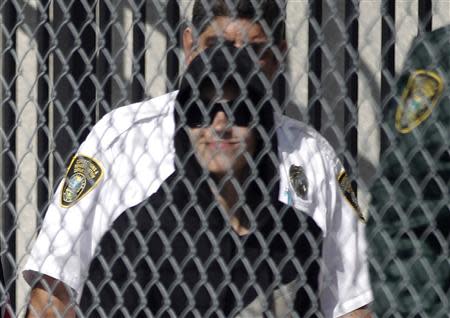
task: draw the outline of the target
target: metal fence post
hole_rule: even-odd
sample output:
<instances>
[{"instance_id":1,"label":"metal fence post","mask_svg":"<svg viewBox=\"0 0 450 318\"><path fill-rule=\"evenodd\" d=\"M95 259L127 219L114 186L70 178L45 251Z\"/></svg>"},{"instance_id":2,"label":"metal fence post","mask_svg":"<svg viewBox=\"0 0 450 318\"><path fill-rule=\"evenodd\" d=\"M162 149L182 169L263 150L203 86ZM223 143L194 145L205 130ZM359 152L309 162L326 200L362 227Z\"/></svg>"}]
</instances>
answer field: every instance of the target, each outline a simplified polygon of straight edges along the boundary
<instances>
[{"instance_id":1,"label":"metal fence post","mask_svg":"<svg viewBox=\"0 0 450 318\"><path fill-rule=\"evenodd\" d=\"M345 24L347 33L345 47L345 65L344 76L346 83L346 95L344 111L344 131L346 143L346 151L345 160L353 179L357 178L356 174L358 170L356 166L358 153L358 134L357 130L358 124L358 73L359 65L358 42L359 26L358 22L359 16L359 0L346 1L345 14Z\"/></svg>"},{"instance_id":2,"label":"metal fence post","mask_svg":"<svg viewBox=\"0 0 450 318\"><path fill-rule=\"evenodd\" d=\"M145 39L146 3L145 0L136 1L133 10L133 56L132 63L131 86L132 95L130 100L133 102L138 102L143 100L145 95L145 55L146 46Z\"/></svg>"},{"instance_id":3,"label":"metal fence post","mask_svg":"<svg viewBox=\"0 0 450 318\"><path fill-rule=\"evenodd\" d=\"M112 78L114 74L112 64L111 66L112 48L112 30L114 23L111 19L111 10L105 1L99 1L98 8L99 31L98 38L98 49L96 65L99 87L97 98L98 102L95 118L97 122L101 117L112 109Z\"/></svg>"},{"instance_id":4,"label":"metal fence post","mask_svg":"<svg viewBox=\"0 0 450 318\"><path fill-rule=\"evenodd\" d=\"M56 37L56 48L54 62L54 89L55 93L54 106L54 129L53 136L56 146L54 176L61 176L72 154L89 132L95 122L96 87L95 82L96 34L95 25L96 17L95 6L97 1L93 0L73 1L68 8L59 2L54 3L54 15L53 26Z\"/></svg>"},{"instance_id":5,"label":"metal fence post","mask_svg":"<svg viewBox=\"0 0 450 318\"><path fill-rule=\"evenodd\" d=\"M418 8L419 22L419 33L428 32L432 30L432 0L419 0Z\"/></svg>"},{"instance_id":6,"label":"metal fence post","mask_svg":"<svg viewBox=\"0 0 450 318\"><path fill-rule=\"evenodd\" d=\"M167 79L168 83L167 88L170 91L174 89L177 84L177 80L179 73L179 60L177 54L177 49L180 45L180 9L179 5L176 0L169 0L167 4L167 10L166 12L168 25L170 26L171 32L167 32Z\"/></svg>"},{"instance_id":7,"label":"metal fence post","mask_svg":"<svg viewBox=\"0 0 450 318\"><path fill-rule=\"evenodd\" d=\"M37 219L38 229L44 217L50 194L52 191L52 184L50 180L49 169L50 146L52 142L49 129L50 113L49 115L50 101L50 97L49 93L50 85L50 78L49 73L50 71L49 58L52 53L50 46L50 37L48 33L48 27L50 27L50 21L49 14L51 1L46 0L41 0L40 22L36 31L36 38L38 53L37 105L38 109L37 114L37 120L38 156L39 160L37 178L37 188L38 212Z\"/></svg>"},{"instance_id":8,"label":"metal fence post","mask_svg":"<svg viewBox=\"0 0 450 318\"><path fill-rule=\"evenodd\" d=\"M381 112L382 116L381 120L384 121L384 117L385 109L389 104L393 97L395 92L392 91L392 86L395 76L395 0L383 0L381 9L382 13L382 40L381 79L381 87L380 91L381 97ZM387 140L384 129L381 129L381 151L386 148Z\"/></svg>"},{"instance_id":9,"label":"metal fence post","mask_svg":"<svg viewBox=\"0 0 450 318\"><path fill-rule=\"evenodd\" d=\"M320 131L321 125L321 110L322 106L320 100L322 92L321 85L322 61L321 35L323 36L321 27L322 23L322 0L310 0L309 3L310 8L309 11L309 40L308 45L309 51L308 55L309 57L308 84L308 108L309 122L316 130Z\"/></svg>"},{"instance_id":10,"label":"metal fence post","mask_svg":"<svg viewBox=\"0 0 450 318\"><path fill-rule=\"evenodd\" d=\"M17 117L15 84L16 82L16 38L15 33L18 26L16 7L12 1L6 0L0 7L2 18L3 29L7 33L2 36L3 42L1 55L2 59L2 87L1 112L2 124L1 131L2 135L1 164L2 195L1 199L2 221L2 232L4 236L6 245L5 252L6 255L2 255L2 265L4 273L5 285L7 291L11 296L11 305L15 309L15 282L17 274L17 269L14 262L16 253L16 187L16 172L17 168L16 155L16 136L15 138Z\"/></svg>"}]
</instances>

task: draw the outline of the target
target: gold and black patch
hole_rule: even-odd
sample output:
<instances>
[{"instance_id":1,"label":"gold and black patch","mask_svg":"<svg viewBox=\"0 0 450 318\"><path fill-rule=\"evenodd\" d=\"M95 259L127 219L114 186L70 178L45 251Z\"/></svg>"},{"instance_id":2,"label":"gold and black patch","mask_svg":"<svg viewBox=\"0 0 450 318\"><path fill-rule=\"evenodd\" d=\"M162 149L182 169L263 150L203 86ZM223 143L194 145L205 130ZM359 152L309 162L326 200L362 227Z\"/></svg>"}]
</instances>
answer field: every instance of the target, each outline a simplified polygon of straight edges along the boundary
<instances>
[{"instance_id":1,"label":"gold and black patch","mask_svg":"<svg viewBox=\"0 0 450 318\"><path fill-rule=\"evenodd\" d=\"M61 195L61 205L66 208L75 204L97 186L103 175L103 171L101 165L94 159L82 155L78 155L73 158L67 171Z\"/></svg>"},{"instance_id":2,"label":"gold and black patch","mask_svg":"<svg viewBox=\"0 0 450 318\"><path fill-rule=\"evenodd\" d=\"M429 117L442 95L443 89L443 81L439 74L433 71L421 70L417 70L410 75L406 86L402 94L401 100L397 108L395 117L396 127L397 130L402 133L408 133L418 126Z\"/></svg>"},{"instance_id":3,"label":"gold and black patch","mask_svg":"<svg viewBox=\"0 0 450 318\"><path fill-rule=\"evenodd\" d=\"M304 170L301 166L291 165L289 169L289 176L291 184L296 194L303 199L307 199L308 187L308 181Z\"/></svg>"},{"instance_id":4,"label":"gold and black patch","mask_svg":"<svg viewBox=\"0 0 450 318\"><path fill-rule=\"evenodd\" d=\"M361 210L358 203L355 192L352 186L352 184L345 170L343 169L339 174L337 178L340 188L343 194L347 201L348 201L355 211L358 217L361 221L365 223L366 219Z\"/></svg>"}]
</instances>

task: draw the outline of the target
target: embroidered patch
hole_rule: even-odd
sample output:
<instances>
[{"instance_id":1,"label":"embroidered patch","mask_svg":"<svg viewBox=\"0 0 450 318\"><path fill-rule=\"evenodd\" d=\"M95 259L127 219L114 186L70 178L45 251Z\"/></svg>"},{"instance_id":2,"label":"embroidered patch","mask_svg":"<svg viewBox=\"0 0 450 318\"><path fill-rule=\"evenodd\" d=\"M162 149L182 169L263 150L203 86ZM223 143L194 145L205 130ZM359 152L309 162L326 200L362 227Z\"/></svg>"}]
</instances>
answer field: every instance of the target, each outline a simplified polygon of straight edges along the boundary
<instances>
[{"instance_id":1,"label":"embroidered patch","mask_svg":"<svg viewBox=\"0 0 450 318\"><path fill-rule=\"evenodd\" d=\"M66 208L72 206L97 186L103 175L103 171L101 165L94 159L82 155L78 155L73 158L67 171L61 195L61 205Z\"/></svg>"},{"instance_id":2,"label":"embroidered patch","mask_svg":"<svg viewBox=\"0 0 450 318\"><path fill-rule=\"evenodd\" d=\"M341 170L337 178L340 188L343 194L347 201L348 201L355 211L358 217L361 221L365 223L366 219L361 210L358 203L355 192L353 188L350 180L345 170Z\"/></svg>"},{"instance_id":3,"label":"embroidered patch","mask_svg":"<svg viewBox=\"0 0 450 318\"><path fill-rule=\"evenodd\" d=\"M301 166L291 165L289 169L289 176L291 184L296 194L303 199L306 199L308 190L308 181L304 170Z\"/></svg>"},{"instance_id":4,"label":"embroidered patch","mask_svg":"<svg viewBox=\"0 0 450 318\"><path fill-rule=\"evenodd\" d=\"M418 70L411 74L409 78L406 86L402 94L401 100L397 108L395 118L397 130L402 133L408 133L418 126L429 117L437 103L442 95L443 89L443 80L436 72L423 70Z\"/></svg>"}]
</instances>

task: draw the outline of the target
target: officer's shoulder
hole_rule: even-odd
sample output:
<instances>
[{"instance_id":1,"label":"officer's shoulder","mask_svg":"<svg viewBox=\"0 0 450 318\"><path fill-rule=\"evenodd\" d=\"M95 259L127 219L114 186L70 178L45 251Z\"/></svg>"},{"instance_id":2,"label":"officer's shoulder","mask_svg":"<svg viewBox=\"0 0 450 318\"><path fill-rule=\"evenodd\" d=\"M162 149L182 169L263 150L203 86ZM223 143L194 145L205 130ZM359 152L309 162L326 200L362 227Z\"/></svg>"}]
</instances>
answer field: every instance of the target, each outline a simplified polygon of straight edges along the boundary
<instances>
[{"instance_id":1,"label":"officer's shoulder","mask_svg":"<svg viewBox=\"0 0 450 318\"><path fill-rule=\"evenodd\" d=\"M409 58L404 62L407 69L423 68L427 69L433 65L433 61L438 61L442 58L440 55L447 56L450 49L449 41L450 35L450 24L427 32L420 33L416 36L411 44L408 54ZM411 61L409 60L414 57L420 60L417 61Z\"/></svg>"},{"instance_id":2,"label":"officer's shoulder","mask_svg":"<svg viewBox=\"0 0 450 318\"><path fill-rule=\"evenodd\" d=\"M433 41L438 40L443 38L447 39L450 35L450 25L446 25L446 26L441 27L422 34L416 37L426 41Z\"/></svg>"},{"instance_id":3,"label":"officer's shoulder","mask_svg":"<svg viewBox=\"0 0 450 318\"><path fill-rule=\"evenodd\" d=\"M84 143L88 143L94 141L104 149L109 147L120 135L129 130L142 123L147 123L161 119L171 115L173 111L173 107L177 92L172 92L148 100L123 106L115 109L103 116L99 122L95 125Z\"/></svg>"},{"instance_id":4,"label":"officer's shoulder","mask_svg":"<svg viewBox=\"0 0 450 318\"><path fill-rule=\"evenodd\" d=\"M305 123L281 114L276 114L277 133L279 137L279 144L282 151L286 149L297 149L301 143L307 142L311 147L315 147L319 152L329 160L336 161L336 153L331 145L316 129Z\"/></svg>"}]
</instances>

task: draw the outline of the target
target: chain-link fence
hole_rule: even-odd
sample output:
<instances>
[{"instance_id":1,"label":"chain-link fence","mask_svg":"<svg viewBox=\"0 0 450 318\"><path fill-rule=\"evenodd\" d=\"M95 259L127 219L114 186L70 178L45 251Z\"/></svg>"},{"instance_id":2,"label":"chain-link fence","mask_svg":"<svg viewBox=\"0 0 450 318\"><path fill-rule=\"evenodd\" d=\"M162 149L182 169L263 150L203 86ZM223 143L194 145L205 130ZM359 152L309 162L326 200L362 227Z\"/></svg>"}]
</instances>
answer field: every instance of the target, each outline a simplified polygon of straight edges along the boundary
<instances>
[{"instance_id":1,"label":"chain-link fence","mask_svg":"<svg viewBox=\"0 0 450 318\"><path fill-rule=\"evenodd\" d=\"M193 1L168 0L114 1L81 0L71 1L35 1L3 0L0 4L0 33L1 167L1 254L2 268L1 305L8 301L18 315L25 315L30 289L21 274L56 188L63 178L74 154L97 122L107 113L122 106L160 96L175 90L187 64L183 49L183 32L190 24ZM367 214L369 198L368 188L379 165L380 141L383 134L379 127L384 109L395 93L395 77L401 69L412 40L417 35L450 23L450 2L443 0L416 0L406 1L384 0L335 1L327 0L288 0L286 10L282 13L286 18L286 53L276 55L283 75L277 85L281 88L283 101L279 106L284 114L308 123L320 132L331 144L357 186L358 201L363 214ZM156 171L163 178L165 166ZM97 166L88 159L91 170ZM162 142L154 147L168 146Z\"/></svg>"}]
</instances>

